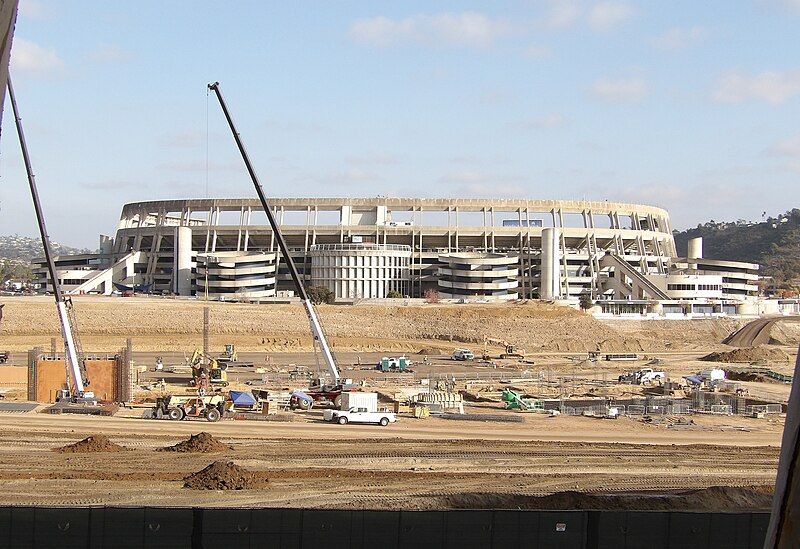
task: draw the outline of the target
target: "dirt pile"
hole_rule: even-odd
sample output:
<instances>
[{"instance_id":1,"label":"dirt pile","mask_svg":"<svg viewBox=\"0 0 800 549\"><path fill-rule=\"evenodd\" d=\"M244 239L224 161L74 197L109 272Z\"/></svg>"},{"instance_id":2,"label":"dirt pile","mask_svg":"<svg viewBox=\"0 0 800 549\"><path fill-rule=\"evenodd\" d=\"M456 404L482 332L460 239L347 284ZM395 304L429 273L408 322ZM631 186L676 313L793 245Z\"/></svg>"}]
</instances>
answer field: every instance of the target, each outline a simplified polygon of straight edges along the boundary
<instances>
[{"instance_id":1,"label":"dirt pile","mask_svg":"<svg viewBox=\"0 0 800 549\"><path fill-rule=\"evenodd\" d=\"M258 478L251 472L238 466L233 461L215 461L207 467L184 478L184 487L199 490L240 490L255 487L266 482Z\"/></svg>"},{"instance_id":2,"label":"dirt pile","mask_svg":"<svg viewBox=\"0 0 800 549\"><path fill-rule=\"evenodd\" d=\"M189 438L174 445L158 449L158 451L187 452L185 453L206 453L223 452L232 449L232 446L220 442L209 433L202 432L195 435L191 435Z\"/></svg>"},{"instance_id":3,"label":"dirt pile","mask_svg":"<svg viewBox=\"0 0 800 549\"><path fill-rule=\"evenodd\" d=\"M775 362L781 362L788 363L791 359L789 355L780 349L768 348L761 346L756 347L735 349L730 351L713 352L700 358L700 360L715 362L736 363Z\"/></svg>"},{"instance_id":4,"label":"dirt pile","mask_svg":"<svg viewBox=\"0 0 800 549\"><path fill-rule=\"evenodd\" d=\"M731 381L760 382L767 382L776 381L762 374L754 372L746 372L731 370L726 370L726 378Z\"/></svg>"},{"instance_id":5,"label":"dirt pile","mask_svg":"<svg viewBox=\"0 0 800 549\"><path fill-rule=\"evenodd\" d=\"M60 453L85 453L108 452L118 452L127 450L126 448L112 442L104 435L92 435L78 442L53 449L53 451Z\"/></svg>"},{"instance_id":6,"label":"dirt pile","mask_svg":"<svg viewBox=\"0 0 800 549\"><path fill-rule=\"evenodd\" d=\"M766 510L771 509L773 486L737 487L714 486L709 488L669 493L649 492L638 492L622 494L591 494L574 491L566 491L544 496L530 496L519 494L485 493L473 493L453 494L436 498L442 508L465 509L530 509L553 510L664 510L703 511L747 511Z\"/></svg>"}]
</instances>

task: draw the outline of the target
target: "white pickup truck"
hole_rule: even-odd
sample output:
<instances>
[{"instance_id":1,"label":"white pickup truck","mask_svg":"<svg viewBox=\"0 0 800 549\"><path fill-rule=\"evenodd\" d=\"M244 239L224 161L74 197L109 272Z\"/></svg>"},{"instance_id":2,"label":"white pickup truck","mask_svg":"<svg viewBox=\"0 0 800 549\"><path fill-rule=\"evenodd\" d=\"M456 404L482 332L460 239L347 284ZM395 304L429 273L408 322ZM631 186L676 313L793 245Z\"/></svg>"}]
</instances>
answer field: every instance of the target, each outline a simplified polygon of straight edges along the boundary
<instances>
[{"instance_id":1,"label":"white pickup truck","mask_svg":"<svg viewBox=\"0 0 800 549\"><path fill-rule=\"evenodd\" d=\"M353 407L348 410L336 410L331 413L330 421L345 425L349 423L367 423L378 424L384 426L397 421L396 414L389 412L380 412L382 411L370 412L367 408L359 407Z\"/></svg>"}]
</instances>

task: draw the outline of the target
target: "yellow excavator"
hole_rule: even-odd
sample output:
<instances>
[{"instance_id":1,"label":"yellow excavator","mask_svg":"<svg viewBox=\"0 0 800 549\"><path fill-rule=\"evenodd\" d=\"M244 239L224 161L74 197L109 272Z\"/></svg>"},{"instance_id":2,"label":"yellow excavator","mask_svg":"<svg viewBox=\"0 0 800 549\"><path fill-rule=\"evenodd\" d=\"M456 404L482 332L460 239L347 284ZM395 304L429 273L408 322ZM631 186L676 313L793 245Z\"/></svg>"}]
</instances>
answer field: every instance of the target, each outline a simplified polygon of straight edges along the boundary
<instances>
[{"instance_id":1,"label":"yellow excavator","mask_svg":"<svg viewBox=\"0 0 800 549\"><path fill-rule=\"evenodd\" d=\"M511 358L525 359L524 351L507 341L501 339L484 336L483 360L491 360L488 347L490 345L496 345L504 348L504 352L498 356L502 359Z\"/></svg>"},{"instance_id":2,"label":"yellow excavator","mask_svg":"<svg viewBox=\"0 0 800 549\"><path fill-rule=\"evenodd\" d=\"M222 364L215 358L206 356L201 349L195 349L189 362L192 370L192 380L191 385L207 391L212 385L220 385L224 387L229 385L227 378L227 364Z\"/></svg>"}]
</instances>

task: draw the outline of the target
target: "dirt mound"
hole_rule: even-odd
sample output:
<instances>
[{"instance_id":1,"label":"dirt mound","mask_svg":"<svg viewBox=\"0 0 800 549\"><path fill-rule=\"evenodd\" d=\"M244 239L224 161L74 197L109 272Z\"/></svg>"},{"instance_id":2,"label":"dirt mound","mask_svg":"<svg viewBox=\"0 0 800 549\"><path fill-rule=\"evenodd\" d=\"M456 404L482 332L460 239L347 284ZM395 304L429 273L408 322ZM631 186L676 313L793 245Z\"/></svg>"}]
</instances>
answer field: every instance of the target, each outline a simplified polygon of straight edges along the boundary
<instances>
[{"instance_id":1,"label":"dirt mound","mask_svg":"<svg viewBox=\"0 0 800 549\"><path fill-rule=\"evenodd\" d=\"M713 352L700 358L700 360L715 362L738 363L750 363L763 361L770 362L790 362L791 359L789 355L780 349L772 349L761 346L756 347L743 348L720 352Z\"/></svg>"},{"instance_id":2,"label":"dirt mound","mask_svg":"<svg viewBox=\"0 0 800 549\"><path fill-rule=\"evenodd\" d=\"M746 372L731 370L726 370L726 378L731 381L760 382L770 382L774 380L762 374L754 372Z\"/></svg>"},{"instance_id":3,"label":"dirt mound","mask_svg":"<svg viewBox=\"0 0 800 549\"><path fill-rule=\"evenodd\" d=\"M191 437L174 445L158 449L158 451L188 452L195 453L208 453L228 451L233 447L220 442L209 433L202 432L195 435L191 435Z\"/></svg>"},{"instance_id":4,"label":"dirt mound","mask_svg":"<svg viewBox=\"0 0 800 549\"><path fill-rule=\"evenodd\" d=\"M444 349L431 347L426 347L419 350L416 354L421 355L428 355L437 356L442 355L447 353Z\"/></svg>"},{"instance_id":5,"label":"dirt mound","mask_svg":"<svg viewBox=\"0 0 800 549\"><path fill-rule=\"evenodd\" d=\"M585 509L608 510L674 510L697 511L743 511L766 510L771 509L773 486L739 487L726 487L716 486L703 489L668 493L658 492L636 492L624 494L590 494L573 491L561 492L545 496L529 496L520 494L472 493L452 494L438 498L442 507L460 509L530 509L553 510L581 510Z\"/></svg>"},{"instance_id":6,"label":"dirt mound","mask_svg":"<svg viewBox=\"0 0 800 549\"><path fill-rule=\"evenodd\" d=\"M233 461L215 461L207 467L184 478L184 487L201 490L240 490L254 487L265 482L259 479L251 472L238 466Z\"/></svg>"},{"instance_id":7,"label":"dirt mound","mask_svg":"<svg viewBox=\"0 0 800 549\"><path fill-rule=\"evenodd\" d=\"M78 442L52 449L59 453L84 453L107 452L118 452L127 450L126 448L112 442L104 435L92 435Z\"/></svg>"}]
</instances>

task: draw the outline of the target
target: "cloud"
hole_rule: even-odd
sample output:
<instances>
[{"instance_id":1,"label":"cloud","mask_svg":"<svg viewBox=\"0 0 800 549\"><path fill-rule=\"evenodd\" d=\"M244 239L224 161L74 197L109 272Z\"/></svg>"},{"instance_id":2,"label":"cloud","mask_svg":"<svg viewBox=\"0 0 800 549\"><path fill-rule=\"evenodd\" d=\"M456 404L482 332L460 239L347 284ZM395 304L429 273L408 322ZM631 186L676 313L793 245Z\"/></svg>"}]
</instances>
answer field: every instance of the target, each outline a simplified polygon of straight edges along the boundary
<instances>
[{"instance_id":1,"label":"cloud","mask_svg":"<svg viewBox=\"0 0 800 549\"><path fill-rule=\"evenodd\" d=\"M546 13L544 20L545 26L551 29L562 29L570 27L580 19L583 13L583 10L579 3L573 0L550 0L550 6Z\"/></svg>"},{"instance_id":2,"label":"cloud","mask_svg":"<svg viewBox=\"0 0 800 549\"><path fill-rule=\"evenodd\" d=\"M530 45L523 53L524 57L531 59L545 59L551 57L552 53L551 48L534 45Z\"/></svg>"},{"instance_id":3,"label":"cloud","mask_svg":"<svg viewBox=\"0 0 800 549\"><path fill-rule=\"evenodd\" d=\"M560 113L552 113L544 116L523 120L515 125L522 128L531 129L554 129L566 126L570 121Z\"/></svg>"},{"instance_id":4,"label":"cloud","mask_svg":"<svg viewBox=\"0 0 800 549\"><path fill-rule=\"evenodd\" d=\"M625 23L632 19L636 14L636 10L630 5L626 3L609 1L603 1L593 6L588 12L587 19L589 26L594 29L603 31L608 30Z\"/></svg>"},{"instance_id":5,"label":"cloud","mask_svg":"<svg viewBox=\"0 0 800 549\"><path fill-rule=\"evenodd\" d=\"M682 50L702 42L707 36L707 30L703 27L696 26L688 28L674 27L667 30L661 35L653 40L653 44L656 48L667 51L677 51Z\"/></svg>"},{"instance_id":6,"label":"cloud","mask_svg":"<svg viewBox=\"0 0 800 549\"><path fill-rule=\"evenodd\" d=\"M608 77L599 79L591 86L590 91L595 97L604 101L612 103L625 103L638 102L644 99L648 92L648 88L646 82L642 79L637 77L623 78L611 78Z\"/></svg>"},{"instance_id":7,"label":"cloud","mask_svg":"<svg viewBox=\"0 0 800 549\"><path fill-rule=\"evenodd\" d=\"M121 63L129 61L133 59L133 54L124 50L113 44L100 44L97 49L92 52L88 55L88 59L97 63Z\"/></svg>"},{"instance_id":8,"label":"cloud","mask_svg":"<svg viewBox=\"0 0 800 549\"><path fill-rule=\"evenodd\" d=\"M730 72L720 77L712 94L712 98L716 103L738 104L750 100L760 100L775 105L783 103L800 93L800 70L790 70L785 72L769 71L754 75L748 75L738 72Z\"/></svg>"},{"instance_id":9,"label":"cloud","mask_svg":"<svg viewBox=\"0 0 800 549\"><path fill-rule=\"evenodd\" d=\"M800 14L800 0L761 0L761 4L771 5L777 7L782 8L793 13Z\"/></svg>"},{"instance_id":10,"label":"cloud","mask_svg":"<svg viewBox=\"0 0 800 549\"><path fill-rule=\"evenodd\" d=\"M57 72L63 70L65 66L63 61L52 48L46 48L28 40L21 38L15 38L13 42L11 56L11 65L13 72L33 74L45 74Z\"/></svg>"},{"instance_id":11,"label":"cloud","mask_svg":"<svg viewBox=\"0 0 800 549\"><path fill-rule=\"evenodd\" d=\"M784 140L778 142L772 145L767 151L770 156L794 158L800 160L800 133L797 136Z\"/></svg>"},{"instance_id":12,"label":"cloud","mask_svg":"<svg viewBox=\"0 0 800 549\"><path fill-rule=\"evenodd\" d=\"M33 20L46 20L52 18L53 12L50 7L37 0L21 0L19 4L19 15L23 18Z\"/></svg>"},{"instance_id":13,"label":"cloud","mask_svg":"<svg viewBox=\"0 0 800 549\"><path fill-rule=\"evenodd\" d=\"M352 40L360 44L381 47L412 43L419 43L433 45L443 44L453 46L484 48L491 46L496 40L512 33L512 26L506 19L495 19L481 13L472 12L444 13L430 15L416 15L401 19L394 19L384 16L358 19L350 26L349 35Z\"/></svg>"}]
</instances>

